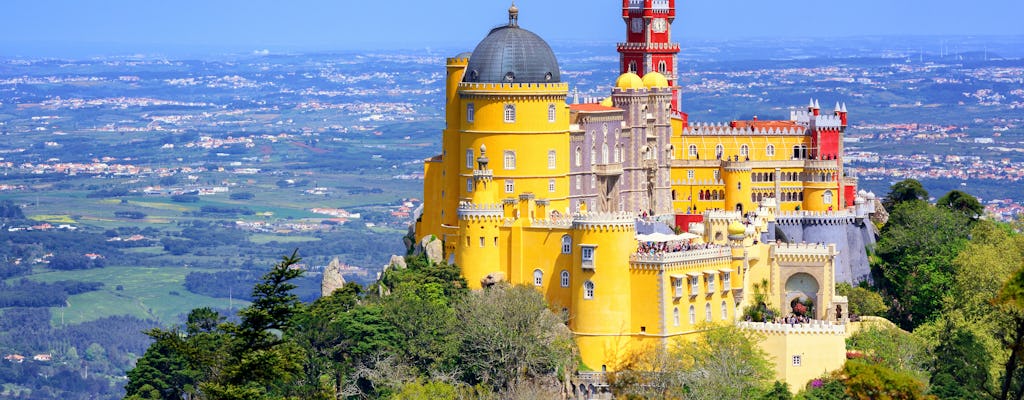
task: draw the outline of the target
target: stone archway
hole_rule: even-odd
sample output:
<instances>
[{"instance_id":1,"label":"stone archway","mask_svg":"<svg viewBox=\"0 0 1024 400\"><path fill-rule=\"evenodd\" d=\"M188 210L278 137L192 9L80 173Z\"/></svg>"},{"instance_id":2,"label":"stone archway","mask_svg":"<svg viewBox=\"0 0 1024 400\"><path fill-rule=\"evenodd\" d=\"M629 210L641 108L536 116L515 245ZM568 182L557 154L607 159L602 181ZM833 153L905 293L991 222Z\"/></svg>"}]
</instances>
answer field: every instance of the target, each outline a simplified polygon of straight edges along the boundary
<instances>
[{"instance_id":1,"label":"stone archway","mask_svg":"<svg viewBox=\"0 0 1024 400\"><path fill-rule=\"evenodd\" d=\"M818 318L822 311L822 305L819 297L820 287L819 280L814 276L805 272L798 272L789 276L785 283L783 296L782 311L785 315L791 313L790 304L795 300L804 301L810 298L814 303L814 309L811 315L814 318Z\"/></svg>"}]
</instances>

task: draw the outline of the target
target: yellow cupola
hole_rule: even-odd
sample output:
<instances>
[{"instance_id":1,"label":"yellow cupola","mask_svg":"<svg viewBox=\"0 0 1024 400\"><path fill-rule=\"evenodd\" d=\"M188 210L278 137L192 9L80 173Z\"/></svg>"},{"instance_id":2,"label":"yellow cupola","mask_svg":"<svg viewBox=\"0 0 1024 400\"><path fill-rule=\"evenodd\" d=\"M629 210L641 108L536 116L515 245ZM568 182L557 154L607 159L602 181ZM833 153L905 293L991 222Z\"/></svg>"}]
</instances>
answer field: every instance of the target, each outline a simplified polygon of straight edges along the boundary
<instances>
[{"instance_id":1,"label":"yellow cupola","mask_svg":"<svg viewBox=\"0 0 1024 400\"><path fill-rule=\"evenodd\" d=\"M656 72L651 71L643 76L642 81L643 85L647 88L662 88L669 87L668 80L663 74Z\"/></svg>"},{"instance_id":2,"label":"yellow cupola","mask_svg":"<svg viewBox=\"0 0 1024 400\"><path fill-rule=\"evenodd\" d=\"M614 105L612 100L611 97L608 97L600 101L600 105L608 107L613 107Z\"/></svg>"},{"instance_id":3,"label":"yellow cupola","mask_svg":"<svg viewBox=\"0 0 1024 400\"><path fill-rule=\"evenodd\" d=\"M728 229L728 234L731 236L741 236L745 235L746 227L740 222L735 220L729 224Z\"/></svg>"},{"instance_id":4,"label":"yellow cupola","mask_svg":"<svg viewBox=\"0 0 1024 400\"><path fill-rule=\"evenodd\" d=\"M636 74L632 72L628 72L619 76L616 81L615 87L621 89L641 89L645 88L644 80L642 79Z\"/></svg>"}]
</instances>

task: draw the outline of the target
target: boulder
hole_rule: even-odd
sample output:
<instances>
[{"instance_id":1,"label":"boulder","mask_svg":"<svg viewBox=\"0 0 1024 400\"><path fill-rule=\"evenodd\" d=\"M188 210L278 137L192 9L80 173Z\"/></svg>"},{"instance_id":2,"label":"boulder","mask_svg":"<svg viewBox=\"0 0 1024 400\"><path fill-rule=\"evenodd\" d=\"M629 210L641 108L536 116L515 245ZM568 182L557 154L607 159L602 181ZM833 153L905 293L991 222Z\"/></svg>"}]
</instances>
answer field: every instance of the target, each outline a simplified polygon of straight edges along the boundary
<instances>
[{"instance_id":1,"label":"boulder","mask_svg":"<svg viewBox=\"0 0 1024 400\"><path fill-rule=\"evenodd\" d=\"M432 235L423 238L420 245L428 260L432 263L439 263L443 261L443 245L441 241Z\"/></svg>"},{"instance_id":2,"label":"boulder","mask_svg":"<svg viewBox=\"0 0 1024 400\"><path fill-rule=\"evenodd\" d=\"M325 297L331 295L336 290L343 287L346 283L342 273L344 266L339 260L338 258L334 258L324 270L322 277L321 288L321 295Z\"/></svg>"},{"instance_id":3,"label":"boulder","mask_svg":"<svg viewBox=\"0 0 1024 400\"><path fill-rule=\"evenodd\" d=\"M389 268L393 268L399 270L407 268L407 264L406 263L405 258L397 255L392 255L387 266L386 265L385 269Z\"/></svg>"},{"instance_id":4,"label":"boulder","mask_svg":"<svg viewBox=\"0 0 1024 400\"><path fill-rule=\"evenodd\" d=\"M889 214L882 204L880 200L876 199L872 201L874 201L875 208L875 212L869 216L870 221L876 224L876 226L883 226L887 223L889 218Z\"/></svg>"},{"instance_id":5,"label":"boulder","mask_svg":"<svg viewBox=\"0 0 1024 400\"><path fill-rule=\"evenodd\" d=\"M505 274L502 272L493 272L481 279L481 286L486 288L505 281Z\"/></svg>"}]
</instances>

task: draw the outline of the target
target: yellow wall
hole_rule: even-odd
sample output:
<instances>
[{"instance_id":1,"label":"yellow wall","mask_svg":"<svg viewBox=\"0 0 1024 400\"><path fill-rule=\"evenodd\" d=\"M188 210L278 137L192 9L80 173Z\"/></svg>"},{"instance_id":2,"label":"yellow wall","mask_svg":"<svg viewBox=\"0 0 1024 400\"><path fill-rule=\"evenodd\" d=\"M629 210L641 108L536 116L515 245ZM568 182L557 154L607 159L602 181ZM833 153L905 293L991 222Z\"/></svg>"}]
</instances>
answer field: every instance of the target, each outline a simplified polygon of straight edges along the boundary
<instances>
[{"instance_id":1,"label":"yellow wall","mask_svg":"<svg viewBox=\"0 0 1024 400\"><path fill-rule=\"evenodd\" d=\"M776 379L782 380L788 383L792 392L795 393L804 388L811 380L841 368L846 360L845 336L840 333L793 333L785 334L774 332L769 332L764 335L761 346L775 363ZM796 355L800 355L800 366L794 366L792 358Z\"/></svg>"}]
</instances>

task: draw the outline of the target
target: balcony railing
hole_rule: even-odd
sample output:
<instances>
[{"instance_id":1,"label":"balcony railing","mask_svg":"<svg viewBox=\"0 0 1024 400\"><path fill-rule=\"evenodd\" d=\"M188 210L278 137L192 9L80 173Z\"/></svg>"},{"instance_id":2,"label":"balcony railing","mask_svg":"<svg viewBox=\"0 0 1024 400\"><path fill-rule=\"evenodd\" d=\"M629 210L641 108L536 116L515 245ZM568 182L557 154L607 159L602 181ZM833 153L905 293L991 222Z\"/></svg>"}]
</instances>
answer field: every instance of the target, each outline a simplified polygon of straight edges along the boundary
<instances>
[{"instance_id":1,"label":"balcony railing","mask_svg":"<svg viewBox=\"0 0 1024 400\"><path fill-rule=\"evenodd\" d=\"M617 176L623 174L623 167L622 163L608 163L606 164L594 164L593 169L594 173L600 176Z\"/></svg>"}]
</instances>

